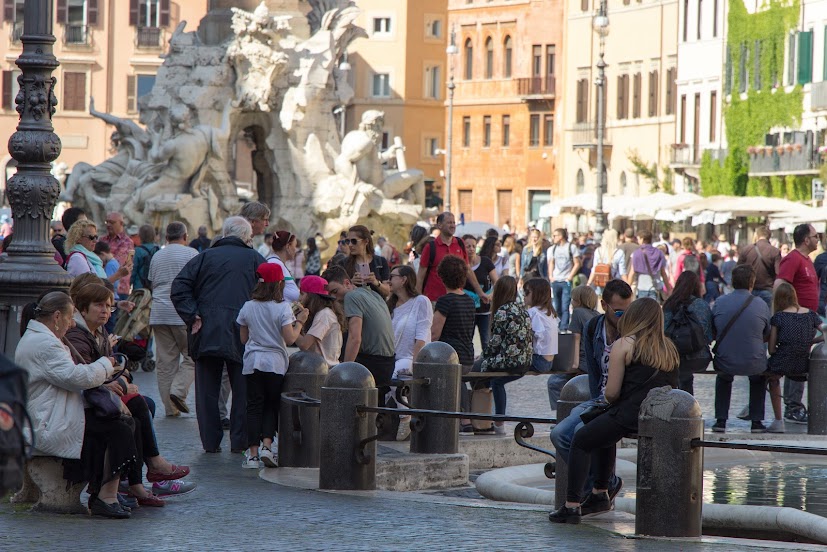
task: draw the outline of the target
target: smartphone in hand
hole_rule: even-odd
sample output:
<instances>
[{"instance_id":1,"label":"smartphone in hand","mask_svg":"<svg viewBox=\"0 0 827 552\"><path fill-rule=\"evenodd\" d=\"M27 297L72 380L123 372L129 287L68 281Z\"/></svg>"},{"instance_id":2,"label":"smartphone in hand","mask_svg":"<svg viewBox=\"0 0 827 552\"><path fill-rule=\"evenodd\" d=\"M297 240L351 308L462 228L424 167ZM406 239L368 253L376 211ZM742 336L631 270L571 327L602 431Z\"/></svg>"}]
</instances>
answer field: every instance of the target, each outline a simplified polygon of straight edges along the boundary
<instances>
[{"instance_id":1,"label":"smartphone in hand","mask_svg":"<svg viewBox=\"0 0 827 552\"><path fill-rule=\"evenodd\" d=\"M364 281L370 276L371 272L370 268L369 263L357 263L356 268L357 274L358 272Z\"/></svg>"}]
</instances>

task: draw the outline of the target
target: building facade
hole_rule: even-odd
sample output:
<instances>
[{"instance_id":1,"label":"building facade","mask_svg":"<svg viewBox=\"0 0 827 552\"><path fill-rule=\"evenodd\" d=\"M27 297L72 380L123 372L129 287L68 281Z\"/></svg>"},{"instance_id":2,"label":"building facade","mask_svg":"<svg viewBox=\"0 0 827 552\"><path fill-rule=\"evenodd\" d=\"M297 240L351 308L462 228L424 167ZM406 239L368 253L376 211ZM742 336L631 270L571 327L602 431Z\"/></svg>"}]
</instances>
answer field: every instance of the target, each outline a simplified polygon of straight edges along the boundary
<instances>
[{"instance_id":1,"label":"building facade","mask_svg":"<svg viewBox=\"0 0 827 552\"><path fill-rule=\"evenodd\" d=\"M557 189L560 131L557 122L557 93L563 89L556 76L562 73L563 0L448 0L448 24L459 53L448 58L456 82L453 117L447 124L452 130L452 211L468 220L488 221L500 226L508 224L513 231L524 232L528 224L539 222L539 211Z\"/></svg>"},{"instance_id":2,"label":"building facade","mask_svg":"<svg viewBox=\"0 0 827 552\"><path fill-rule=\"evenodd\" d=\"M349 81L355 92L353 100L345 109L346 115L343 127L344 132L358 128L362 115L369 110L379 110L385 113L383 149L393 144L397 137L403 142L408 167L424 171L428 193L439 195L443 162L440 152L445 148L444 127L446 88L446 63L447 25L446 0L360 0L357 5L361 11L357 24L367 31L368 37L355 40L349 48L346 61L350 68Z\"/></svg>"},{"instance_id":3,"label":"building facade","mask_svg":"<svg viewBox=\"0 0 827 552\"><path fill-rule=\"evenodd\" d=\"M606 82L604 89L606 130L604 140L605 190L609 195L644 196L658 188L669 187L671 176L669 171L670 145L674 143L676 115L678 107L676 82L678 67L677 50L678 0L656 0L644 3L637 0L608 0L607 5L610 32L605 39ZM564 132L563 167L558 197L595 193L597 185L596 152L597 70L599 39L591 25L599 7L599 0L566 0L566 43L564 47ZM565 217L554 223L581 230L593 227L594 222L584 218Z\"/></svg>"},{"instance_id":4,"label":"building facade","mask_svg":"<svg viewBox=\"0 0 827 552\"><path fill-rule=\"evenodd\" d=\"M151 90L171 33L181 21L187 21L187 30L194 30L207 10L207 0L130 0L106 2L102 0L57 0L54 12L55 55L61 64L55 71L58 106L54 121L55 130L62 140L62 153L57 163L66 163L70 171L78 161L97 165L110 155L110 137L113 129L88 113L93 100L95 110L138 121L138 99ZM3 94L0 100L0 126L8 137L19 122L14 99L18 91L17 77L21 73L14 62L22 52L22 42L24 0L3 0L0 27L0 64ZM0 154L0 186L4 187L7 176L14 171L6 151Z\"/></svg>"},{"instance_id":5,"label":"building facade","mask_svg":"<svg viewBox=\"0 0 827 552\"><path fill-rule=\"evenodd\" d=\"M724 0L679 0L677 97L678 101L675 141L670 148L670 166L675 174L674 182L676 192L696 192L700 191L699 170L703 153L708 151L710 156L721 160L726 154L726 139L723 126L722 106L725 98L724 81L724 68L726 64L726 45L728 2Z\"/></svg>"}]
</instances>

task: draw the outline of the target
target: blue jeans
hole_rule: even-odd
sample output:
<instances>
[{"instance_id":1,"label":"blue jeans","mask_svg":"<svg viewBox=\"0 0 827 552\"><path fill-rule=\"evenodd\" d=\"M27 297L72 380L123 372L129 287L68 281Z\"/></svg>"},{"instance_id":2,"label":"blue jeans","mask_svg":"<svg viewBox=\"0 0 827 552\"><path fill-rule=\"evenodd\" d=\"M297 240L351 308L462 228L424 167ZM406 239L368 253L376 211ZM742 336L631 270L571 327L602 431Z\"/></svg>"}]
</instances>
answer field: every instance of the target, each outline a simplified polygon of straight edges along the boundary
<instances>
[{"instance_id":1,"label":"blue jeans","mask_svg":"<svg viewBox=\"0 0 827 552\"><path fill-rule=\"evenodd\" d=\"M757 297L763 300L771 310L772 308L772 290L754 290L752 291L752 295Z\"/></svg>"},{"instance_id":2,"label":"blue jeans","mask_svg":"<svg viewBox=\"0 0 827 552\"><path fill-rule=\"evenodd\" d=\"M562 420L558 420L556 426L551 430L550 438L555 448L558 458L561 458L568 463L569 455L573 439L577 430L584 426L580 416L588 407L598 404L599 401L592 399L574 407L568 417ZM588 496L585 492L590 492L593 486L593 466L583 491L583 496ZM609 480L609 488L617 486L617 476L613 472Z\"/></svg>"},{"instance_id":3,"label":"blue jeans","mask_svg":"<svg viewBox=\"0 0 827 552\"><path fill-rule=\"evenodd\" d=\"M507 400L505 388L505 384L519 379L524 376L515 375L495 378L491 378L490 385L493 395L495 415L504 415L506 412L506 406Z\"/></svg>"},{"instance_id":4,"label":"blue jeans","mask_svg":"<svg viewBox=\"0 0 827 552\"><path fill-rule=\"evenodd\" d=\"M571 283L566 281L554 281L551 283L552 291L552 304L560 319L559 331L564 331L568 330L570 316L569 311L571 299Z\"/></svg>"},{"instance_id":5,"label":"blue jeans","mask_svg":"<svg viewBox=\"0 0 827 552\"><path fill-rule=\"evenodd\" d=\"M658 301L658 295L657 290L653 289L647 290L637 290L637 298L652 298Z\"/></svg>"},{"instance_id":6,"label":"blue jeans","mask_svg":"<svg viewBox=\"0 0 827 552\"><path fill-rule=\"evenodd\" d=\"M551 410L556 411L557 407L557 402L559 399L562 389L565 385L575 374L559 373L551 374L547 381L547 388Z\"/></svg>"},{"instance_id":7,"label":"blue jeans","mask_svg":"<svg viewBox=\"0 0 827 552\"><path fill-rule=\"evenodd\" d=\"M490 336L490 313L484 314L475 314L475 323L479 332L481 345L483 352L487 347Z\"/></svg>"}]
</instances>

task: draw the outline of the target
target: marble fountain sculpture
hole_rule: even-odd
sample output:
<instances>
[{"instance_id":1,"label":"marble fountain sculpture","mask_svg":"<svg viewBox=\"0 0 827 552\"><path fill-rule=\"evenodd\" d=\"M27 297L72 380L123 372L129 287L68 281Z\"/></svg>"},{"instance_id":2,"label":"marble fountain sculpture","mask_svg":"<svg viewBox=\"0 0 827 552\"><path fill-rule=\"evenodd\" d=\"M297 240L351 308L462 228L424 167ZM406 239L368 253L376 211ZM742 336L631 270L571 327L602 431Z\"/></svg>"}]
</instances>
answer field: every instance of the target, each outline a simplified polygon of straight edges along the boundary
<instances>
[{"instance_id":1,"label":"marble fountain sculpture","mask_svg":"<svg viewBox=\"0 0 827 552\"><path fill-rule=\"evenodd\" d=\"M90 100L90 113L116 127L111 139L115 155L96 166L80 163L73 168L60 199L86 208L99 221L110 210L122 211L130 224L163 226L170 220L182 220L193 230L202 224L218 232L225 217L240 209L239 197L227 167L234 141L241 131L256 138L252 161L257 177L257 198L272 208L271 222L305 237L320 231L327 239L337 240L340 231L360 222L384 234L402 236L420 216L425 197L423 172L406 168L403 145L397 140L387 151L381 151L383 112L371 110L364 113L359 129L340 137L333 110L350 102L353 92L338 65L350 42L367 34L355 24L359 11L350 0L309 0L309 38L298 37L291 28L291 17L270 12L263 1L253 12L232 8L232 33L217 46L203 43L197 32L185 32L186 21L180 24L170 38L168 50L151 93L140 98L140 124L98 111Z\"/></svg>"}]
</instances>

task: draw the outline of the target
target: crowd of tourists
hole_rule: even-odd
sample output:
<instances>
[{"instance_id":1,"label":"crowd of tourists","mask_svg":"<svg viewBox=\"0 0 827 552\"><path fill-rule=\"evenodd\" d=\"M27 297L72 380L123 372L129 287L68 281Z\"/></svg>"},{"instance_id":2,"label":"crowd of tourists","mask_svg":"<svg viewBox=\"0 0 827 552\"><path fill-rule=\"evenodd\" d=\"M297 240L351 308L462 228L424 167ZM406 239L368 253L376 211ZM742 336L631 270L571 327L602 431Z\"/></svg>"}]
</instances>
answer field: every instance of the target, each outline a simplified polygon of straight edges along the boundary
<instances>
[{"instance_id":1,"label":"crowd of tourists","mask_svg":"<svg viewBox=\"0 0 827 552\"><path fill-rule=\"evenodd\" d=\"M127 366L136 345L156 360L158 388L165 416L175 417L190 410L186 398L195 383L195 410L202 447L208 453L220 452L227 429L232 453L244 453L243 468L276 467L279 404L291 346L320 355L330 367L349 360L361 363L373 374L381 405L394 405L393 383L412 377L413 360L427 343L440 340L455 348L463 373L480 372L472 388L464 383L460 399L463 412L507 413L506 385L529 373L548 374L549 407L555 411L561 387L577 373L588 373L591 399L555 426L551 436L558 453L570 459L567 505L550 515L551 521L576 522L582 515L607 510L623 483L614 473L614 447L623 435L636 431L638 408L650 389L667 385L693 393L693 374L715 364L715 431L725 431L734 376L749 377L750 405L740 416L751 421L753 432L784 432L786 422L807 423L802 394L810 347L817 339L827 293L827 253L818 254L819 238L811 225L801 225L793 232L794 248L785 256L771 241L767 227L756 228L753 243L739 251L722 236L713 244L661 234L657 242L650 231L605 231L597 244L590 233L570 237L565 229L554 229L549 240L535 227L522 236L491 230L484 235L458 235L455 217L449 211L411 229L408 242L401 249L359 224L342 233L332 253L321 234L302 239L287 229L271 228L269 207L253 201L225 221L219 235L210 240L204 227L191 242L184 223L169 222L161 240L152 226L126 228L121 213L108 213L104 233L78 208L67 209L54 233L55 258L74 279L71 290L49 292L25 309L16 361L31 373L31 411L39 453L64 458L66 480L88 482L90 512L107 517L128 517L135 506L164 506L163 496L192 490L195 485L182 481L190 469L167 461L159 449L153 426L156 405L137 388ZM461 420L460 433L505 434L503 423ZM146 331L127 325L133 335L114 335L114 318L139 319L145 310ZM556 364L562 333L571 334L574 351L569 367ZM403 440L410 435L409 419L400 405L399 430L385 438ZM769 389L774 420L764 426L764 401ZM252 247L256 236L264 237L261 247ZM140 301L151 292L151 308Z\"/></svg>"}]
</instances>

